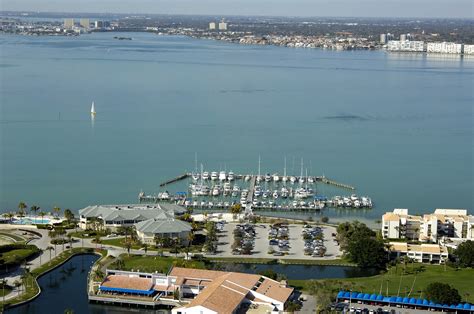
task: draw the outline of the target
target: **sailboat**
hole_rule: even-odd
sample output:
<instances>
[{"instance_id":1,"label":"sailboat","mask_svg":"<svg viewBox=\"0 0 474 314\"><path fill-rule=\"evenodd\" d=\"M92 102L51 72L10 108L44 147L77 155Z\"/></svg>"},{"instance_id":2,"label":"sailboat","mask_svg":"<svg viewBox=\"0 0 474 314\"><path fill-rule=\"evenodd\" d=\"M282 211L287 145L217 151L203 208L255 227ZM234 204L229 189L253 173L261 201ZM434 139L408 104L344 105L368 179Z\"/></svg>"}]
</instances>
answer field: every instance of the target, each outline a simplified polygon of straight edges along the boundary
<instances>
[{"instance_id":1,"label":"sailboat","mask_svg":"<svg viewBox=\"0 0 474 314\"><path fill-rule=\"evenodd\" d=\"M93 100L91 107L91 115L94 116L96 115L95 106L95 104Z\"/></svg>"}]
</instances>

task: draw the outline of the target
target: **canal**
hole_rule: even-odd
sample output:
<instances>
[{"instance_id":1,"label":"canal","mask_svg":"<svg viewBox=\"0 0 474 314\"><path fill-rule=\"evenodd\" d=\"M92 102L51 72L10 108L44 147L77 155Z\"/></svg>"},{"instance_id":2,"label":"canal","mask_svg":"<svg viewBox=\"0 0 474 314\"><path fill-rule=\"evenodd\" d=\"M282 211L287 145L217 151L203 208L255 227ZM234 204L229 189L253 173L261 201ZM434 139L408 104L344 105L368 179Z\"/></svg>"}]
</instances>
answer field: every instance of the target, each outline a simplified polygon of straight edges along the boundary
<instances>
[{"instance_id":1,"label":"canal","mask_svg":"<svg viewBox=\"0 0 474 314\"><path fill-rule=\"evenodd\" d=\"M98 257L92 254L76 255L61 266L41 277L38 281L42 290L40 296L31 302L8 310L6 313L19 314L38 314L42 313L55 314L63 314L68 309L76 313L110 314L129 313L139 313L162 314L171 312L162 309L154 310L147 310L136 308L122 308L115 306L108 306L88 303L87 294L87 274ZM279 274L283 274L289 279L345 278L372 275L377 274L374 269L361 269L353 267L312 265L254 264L220 263L215 263L212 268L221 270L251 273L258 273L270 269Z\"/></svg>"}]
</instances>

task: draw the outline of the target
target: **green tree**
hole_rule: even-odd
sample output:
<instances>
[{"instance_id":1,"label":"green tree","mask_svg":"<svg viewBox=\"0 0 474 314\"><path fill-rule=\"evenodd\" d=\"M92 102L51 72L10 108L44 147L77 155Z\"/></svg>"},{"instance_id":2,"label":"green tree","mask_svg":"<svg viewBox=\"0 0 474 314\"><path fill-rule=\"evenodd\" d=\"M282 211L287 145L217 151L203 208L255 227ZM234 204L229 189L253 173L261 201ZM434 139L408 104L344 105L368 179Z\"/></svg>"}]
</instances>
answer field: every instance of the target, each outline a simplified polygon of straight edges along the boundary
<instances>
[{"instance_id":1,"label":"green tree","mask_svg":"<svg viewBox=\"0 0 474 314\"><path fill-rule=\"evenodd\" d=\"M56 216L59 216L59 212L61 211L61 208L57 206L56 205L53 209L53 213L54 212Z\"/></svg>"},{"instance_id":2,"label":"green tree","mask_svg":"<svg viewBox=\"0 0 474 314\"><path fill-rule=\"evenodd\" d=\"M461 302L461 297L457 289L453 288L449 284L438 282L433 282L427 285L424 291L427 299L431 300L437 303L444 304L457 304Z\"/></svg>"},{"instance_id":3,"label":"green tree","mask_svg":"<svg viewBox=\"0 0 474 314\"><path fill-rule=\"evenodd\" d=\"M73 213L70 209L65 209L64 214L65 217L68 223L69 223L74 220L75 217Z\"/></svg>"},{"instance_id":4,"label":"green tree","mask_svg":"<svg viewBox=\"0 0 474 314\"><path fill-rule=\"evenodd\" d=\"M25 216L25 209L27 208L27 204L23 202L20 202L18 206L18 215L21 217Z\"/></svg>"},{"instance_id":5,"label":"green tree","mask_svg":"<svg viewBox=\"0 0 474 314\"><path fill-rule=\"evenodd\" d=\"M132 244L130 240L126 241L125 241L124 245L128 253L128 255L130 255L130 251L132 247Z\"/></svg>"},{"instance_id":6,"label":"green tree","mask_svg":"<svg viewBox=\"0 0 474 314\"><path fill-rule=\"evenodd\" d=\"M39 213L40 218L41 216L41 220L43 223L43 219L45 215L46 217L46 213L42 211Z\"/></svg>"},{"instance_id":7,"label":"green tree","mask_svg":"<svg viewBox=\"0 0 474 314\"><path fill-rule=\"evenodd\" d=\"M36 214L40 209L40 207L35 205L33 205L30 207L30 211L34 214L35 217L36 215Z\"/></svg>"},{"instance_id":8,"label":"green tree","mask_svg":"<svg viewBox=\"0 0 474 314\"><path fill-rule=\"evenodd\" d=\"M468 240L458 245L457 249L456 250L452 253L456 256L460 266L465 267L474 267L474 241Z\"/></svg>"},{"instance_id":9,"label":"green tree","mask_svg":"<svg viewBox=\"0 0 474 314\"><path fill-rule=\"evenodd\" d=\"M51 253L52 255L51 251L55 249L51 246L49 246L44 250L49 251L50 258L50 262L52 258Z\"/></svg>"}]
</instances>

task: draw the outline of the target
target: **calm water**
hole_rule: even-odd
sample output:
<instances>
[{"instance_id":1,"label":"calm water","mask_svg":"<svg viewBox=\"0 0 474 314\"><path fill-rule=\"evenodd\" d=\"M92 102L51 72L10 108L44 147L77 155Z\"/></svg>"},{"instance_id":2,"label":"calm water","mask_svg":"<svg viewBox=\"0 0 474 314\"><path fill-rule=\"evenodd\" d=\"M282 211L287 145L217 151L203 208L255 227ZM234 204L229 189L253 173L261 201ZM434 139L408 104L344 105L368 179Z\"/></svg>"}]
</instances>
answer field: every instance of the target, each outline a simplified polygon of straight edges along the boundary
<instances>
[{"instance_id":1,"label":"calm water","mask_svg":"<svg viewBox=\"0 0 474 314\"><path fill-rule=\"evenodd\" d=\"M320 279L331 278L348 278L370 276L378 274L377 270L373 269L363 269L355 267L335 266L309 265L303 265L261 264L247 264L225 263L216 263L215 268L219 270L231 271L256 274L269 269L273 270L276 274L284 274L288 279L295 280Z\"/></svg>"},{"instance_id":2,"label":"calm water","mask_svg":"<svg viewBox=\"0 0 474 314\"><path fill-rule=\"evenodd\" d=\"M114 33L98 33L74 38L1 36L0 210L14 210L20 200L48 209L55 205L65 208L79 209L89 204L135 202L138 191L156 192L161 181L193 169L195 151L207 170L231 169L235 172L257 172L258 155L262 156L262 172L283 172L283 158L288 157L288 171L298 174L301 156L311 174L327 176L356 186L358 194L371 196L377 207L370 211L342 211L328 210L323 214L335 218L353 217L374 221L386 210L399 207L422 213L437 208L473 208L473 100L474 60L452 56L432 56L365 51L345 52L246 46L177 37L163 37L150 34L124 34L134 37L132 41L113 40ZM321 187L322 195L343 194L347 192ZM95 121L91 121L89 110L94 99L98 113Z\"/></svg>"},{"instance_id":3,"label":"calm water","mask_svg":"<svg viewBox=\"0 0 474 314\"><path fill-rule=\"evenodd\" d=\"M11 309L6 313L19 314L27 313L30 314L38 313L63 314L65 309L72 309L76 313L110 314L115 313L127 313L131 312L156 314L169 313L165 310L156 310L130 309L114 306L107 306L96 304L89 304L87 298L87 275L92 265L98 258L96 255L79 255L74 257L60 267L42 277L38 281L42 290L40 296L33 301L24 305ZM281 265L237 264L232 265L230 264L219 263L220 269L224 269L249 273L255 273L270 268L279 273L285 274L288 279L308 279L331 278L344 278L376 274L373 270L362 270L357 268L347 267L324 266Z\"/></svg>"}]
</instances>

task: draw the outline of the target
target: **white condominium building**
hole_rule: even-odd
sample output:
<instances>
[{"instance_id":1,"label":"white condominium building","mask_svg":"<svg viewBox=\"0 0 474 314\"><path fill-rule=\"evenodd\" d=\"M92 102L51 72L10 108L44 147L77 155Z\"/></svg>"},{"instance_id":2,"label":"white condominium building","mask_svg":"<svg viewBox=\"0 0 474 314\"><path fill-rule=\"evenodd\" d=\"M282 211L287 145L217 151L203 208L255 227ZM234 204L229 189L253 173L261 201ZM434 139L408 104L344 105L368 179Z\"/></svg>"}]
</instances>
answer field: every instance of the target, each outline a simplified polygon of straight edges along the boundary
<instances>
[{"instance_id":1,"label":"white condominium building","mask_svg":"<svg viewBox=\"0 0 474 314\"><path fill-rule=\"evenodd\" d=\"M430 53L437 53L456 54L461 54L462 50L462 44L459 44L451 42L433 42L431 43L427 43L427 52Z\"/></svg>"},{"instance_id":2,"label":"white condominium building","mask_svg":"<svg viewBox=\"0 0 474 314\"><path fill-rule=\"evenodd\" d=\"M474 54L474 45L468 45L464 44L463 47L463 53L466 54Z\"/></svg>"},{"instance_id":3,"label":"white condominium building","mask_svg":"<svg viewBox=\"0 0 474 314\"><path fill-rule=\"evenodd\" d=\"M390 249L391 257L400 259L406 256L416 262L423 263L429 263L440 264L445 262L448 258L448 252L447 247L436 244L428 244L414 245L405 243L395 242L390 242Z\"/></svg>"},{"instance_id":4,"label":"white condominium building","mask_svg":"<svg viewBox=\"0 0 474 314\"><path fill-rule=\"evenodd\" d=\"M382 232L383 238L392 239L406 239L417 240L427 242L436 242L442 237L454 239L474 239L474 216L467 214L467 210L463 209L437 209L431 214L427 214L420 216L409 215L407 209L394 209L394 212L388 212L382 216Z\"/></svg>"},{"instance_id":5,"label":"white condominium building","mask_svg":"<svg viewBox=\"0 0 474 314\"><path fill-rule=\"evenodd\" d=\"M424 42L422 41L411 41L407 40L401 41L391 40L388 43L387 48L389 51L393 51L414 52L423 52L424 50Z\"/></svg>"}]
</instances>

